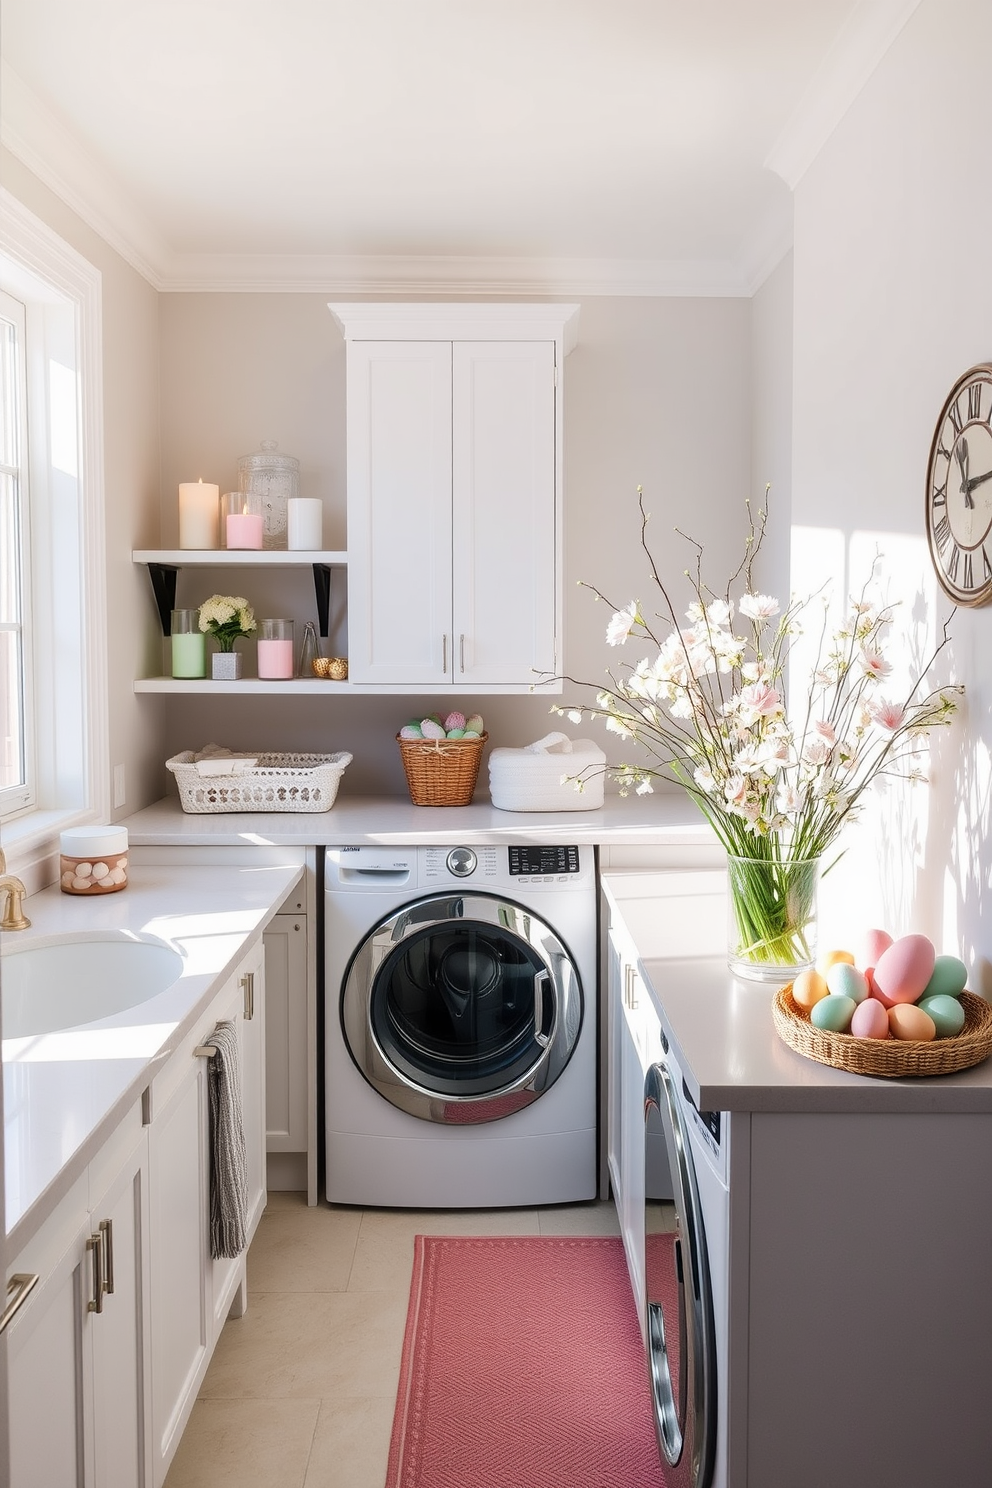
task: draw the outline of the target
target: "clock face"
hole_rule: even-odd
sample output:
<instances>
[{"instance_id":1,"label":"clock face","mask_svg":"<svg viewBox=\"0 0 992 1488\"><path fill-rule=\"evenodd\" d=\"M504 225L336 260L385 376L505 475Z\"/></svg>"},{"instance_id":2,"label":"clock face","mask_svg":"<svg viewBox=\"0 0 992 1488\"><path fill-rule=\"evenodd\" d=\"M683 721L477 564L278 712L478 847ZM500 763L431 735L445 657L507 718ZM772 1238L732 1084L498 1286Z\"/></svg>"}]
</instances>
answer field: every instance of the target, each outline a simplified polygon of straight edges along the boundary
<instances>
[{"instance_id":1,"label":"clock face","mask_svg":"<svg viewBox=\"0 0 992 1488\"><path fill-rule=\"evenodd\" d=\"M971 368L953 387L938 418L929 458L926 509L927 534L932 558L941 585L955 603L968 606L982 605L992 600L992 363Z\"/></svg>"}]
</instances>

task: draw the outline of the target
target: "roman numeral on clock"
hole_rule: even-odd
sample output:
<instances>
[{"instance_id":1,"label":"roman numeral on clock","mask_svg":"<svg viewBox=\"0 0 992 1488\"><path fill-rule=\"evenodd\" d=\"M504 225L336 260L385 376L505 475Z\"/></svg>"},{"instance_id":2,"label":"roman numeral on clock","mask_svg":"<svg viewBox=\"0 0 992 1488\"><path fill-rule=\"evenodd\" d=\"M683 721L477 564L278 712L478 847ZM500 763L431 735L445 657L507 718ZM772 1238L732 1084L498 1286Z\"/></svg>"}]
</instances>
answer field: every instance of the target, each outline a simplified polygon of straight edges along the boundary
<instances>
[{"instance_id":1,"label":"roman numeral on clock","mask_svg":"<svg viewBox=\"0 0 992 1488\"><path fill-rule=\"evenodd\" d=\"M945 513L936 524L934 528L934 539L938 549L942 550L950 538L950 523Z\"/></svg>"},{"instance_id":2,"label":"roman numeral on clock","mask_svg":"<svg viewBox=\"0 0 992 1488\"><path fill-rule=\"evenodd\" d=\"M961 553L956 544L952 544L952 550L950 558L946 566L949 579L956 584L960 557Z\"/></svg>"},{"instance_id":3,"label":"roman numeral on clock","mask_svg":"<svg viewBox=\"0 0 992 1488\"><path fill-rule=\"evenodd\" d=\"M981 419L982 385L979 381L968 385L968 417L969 421Z\"/></svg>"},{"instance_id":4,"label":"roman numeral on clock","mask_svg":"<svg viewBox=\"0 0 992 1488\"><path fill-rule=\"evenodd\" d=\"M935 486L932 495L932 504L934 507L941 506L946 506L946 486Z\"/></svg>"},{"instance_id":5,"label":"roman numeral on clock","mask_svg":"<svg viewBox=\"0 0 992 1488\"><path fill-rule=\"evenodd\" d=\"M974 588L973 575L973 569L972 552L967 552L964 557L963 580L963 589L970 590Z\"/></svg>"},{"instance_id":6,"label":"roman numeral on clock","mask_svg":"<svg viewBox=\"0 0 992 1488\"><path fill-rule=\"evenodd\" d=\"M984 583L992 579L992 566L985 548L983 544L982 550L983 566L984 572L983 577Z\"/></svg>"},{"instance_id":7,"label":"roman numeral on clock","mask_svg":"<svg viewBox=\"0 0 992 1488\"><path fill-rule=\"evenodd\" d=\"M954 433L955 439L962 433L964 424L957 399L948 410L948 417L951 423Z\"/></svg>"}]
</instances>

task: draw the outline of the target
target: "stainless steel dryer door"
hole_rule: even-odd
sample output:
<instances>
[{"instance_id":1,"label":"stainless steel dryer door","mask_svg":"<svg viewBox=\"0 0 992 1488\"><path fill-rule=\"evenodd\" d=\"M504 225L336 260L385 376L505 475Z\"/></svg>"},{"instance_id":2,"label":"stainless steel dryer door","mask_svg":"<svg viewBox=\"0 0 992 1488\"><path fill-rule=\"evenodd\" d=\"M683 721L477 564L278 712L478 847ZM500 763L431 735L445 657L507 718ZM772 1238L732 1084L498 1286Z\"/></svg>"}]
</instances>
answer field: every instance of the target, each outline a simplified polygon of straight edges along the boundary
<instances>
[{"instance_id":1,"label":"stainless steel dryer door","mask_svg":"<svg viewBox=\"0 0 992 1488\"><path fill-rule=\"evenodd\" d=\"M661 1134L667 1147L676 1211L676 1232L666 1231L655 1223L658 1206L647 1203L645 1215L645 1257L647 1358L658 1443L669 1469L665 1480L675 1488L709 1488L713 1477L716 1431L716 1366L714 1318L704 1226L691 1148L683 1114L670 1072L664 1064L653 1064L646 1073L644 1101L647 1153Z\"/></svg>"},{"instance_id":2,"label":"stainless steel dryer door","mask_svg":"<svg viewBox=\"0 0 992 1488\"><path fill-rule=\"evenodd\" d=\"M428 1121L451 1124L489 1122L511 1114L539 1098L561 1076L578 1039L582 1017L582 989L570 953L552 929L528 909L495 895L447 893L416 900L383 920L366 936L349 963L341 996L341 1021L346 1044L359 1070L385 1100L412 1115Z\"/></svg>"}]
</instances>

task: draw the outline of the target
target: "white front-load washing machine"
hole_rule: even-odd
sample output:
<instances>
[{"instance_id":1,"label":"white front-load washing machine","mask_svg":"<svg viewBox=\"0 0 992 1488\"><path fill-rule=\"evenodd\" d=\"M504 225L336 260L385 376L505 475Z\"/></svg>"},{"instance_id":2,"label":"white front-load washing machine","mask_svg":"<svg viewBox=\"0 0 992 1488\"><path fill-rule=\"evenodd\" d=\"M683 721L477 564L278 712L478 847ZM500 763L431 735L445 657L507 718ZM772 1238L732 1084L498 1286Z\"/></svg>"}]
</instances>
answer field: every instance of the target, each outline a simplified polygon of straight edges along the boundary
<instances>
[{"instance_id":1,"label":"white front-load washing machine","mask_svg":"<svg viewBox=\"0 0 992 1488\"><path fill-rule=\"evenodd\" d=\"M327 848L325 864L325 1082L326 1192L329 1202L368 1206L438 1208L531 1206L593 1199L597 1190L596 1075L597 897L593 848L574 844Z\"/></svg>"}]
</instances>

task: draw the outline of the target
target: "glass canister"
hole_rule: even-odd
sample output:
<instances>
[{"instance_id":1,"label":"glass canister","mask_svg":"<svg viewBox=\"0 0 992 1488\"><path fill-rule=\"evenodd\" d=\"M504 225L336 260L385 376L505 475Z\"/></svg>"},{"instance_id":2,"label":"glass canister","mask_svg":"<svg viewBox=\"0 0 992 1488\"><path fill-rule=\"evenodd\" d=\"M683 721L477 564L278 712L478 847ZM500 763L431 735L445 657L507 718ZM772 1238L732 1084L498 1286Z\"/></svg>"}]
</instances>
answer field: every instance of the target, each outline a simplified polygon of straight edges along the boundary
<instances>
[{"instance_id":1,"label":"glass canister","mask_svg":"<svg viewBox=\"0 0 992 1488\"><path fill-rule=\"evenodd\" d=\"M258 633L257 652L257 671L259 679L292 679L294 675L294 623L291 619L271 618L261 620Z\"/></svg>"},{"instance_id":2,"label":"glass canister","mask_svg":"<svg viewBox=\"0 0 992 1488\"><path fill-rule=\"evenodd\" d=\"M98 895L121 891L127 886L128 838L127 828L111 826L87 826L63 830L60 836L60 887L64 893L79 895Z\"/></svg>"},{"instance_id":3,"label":"glass canister","mask_svg":"<svg viewBox=\"0 0 992 1488\"><path fill-rule=\"evenodd\" d=\"M263 516L263 549L283 549L287 548L288 500L299 497L299 461L291 456L278 453L277 441L263 440L258 452L238 459L239 490L243 493L260 499Z\"/></svg>"}]
</instances>

